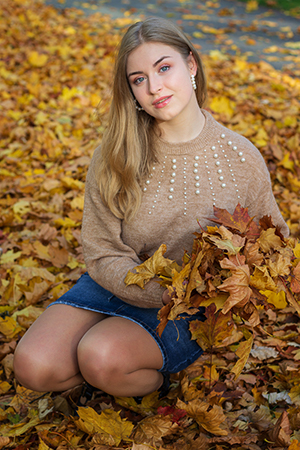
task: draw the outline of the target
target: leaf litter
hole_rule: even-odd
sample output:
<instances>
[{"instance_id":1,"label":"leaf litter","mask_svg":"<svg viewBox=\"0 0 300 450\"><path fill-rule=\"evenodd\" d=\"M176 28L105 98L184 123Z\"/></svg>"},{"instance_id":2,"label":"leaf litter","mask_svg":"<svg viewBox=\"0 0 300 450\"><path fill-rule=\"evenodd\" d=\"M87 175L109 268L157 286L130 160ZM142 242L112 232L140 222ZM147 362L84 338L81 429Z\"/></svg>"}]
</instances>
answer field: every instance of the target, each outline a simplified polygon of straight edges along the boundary
<instances>
[{"instance_id":1,"label":"leaf litter","mask_svg":"<svg viewBox=\"0 0 300 450\"><path fill-rule=\"evenodd\" d=\"M299 111L300 81L288 73L275 71L267 62L249 63L242 56L232 56L214 52L204 58L209 85L209 100L206 106L220 122L247 137L260 149L270 170L275 197L291 231L291 237L285 240L267 217L262 220L259 228L240 206L232 216L223 210L215 210L215 227L199 230L195 221L195 243L189 262L185 253L182 268L167 261L157 275L153 264L150 271L172 286L172 272L178 294L173 305L161 310L162 324L170 319L176 320L180 312L206 306L207 321L191 325L192 338L206 349L202 357L181 373L172 375L171 390L166 398L159 400L157 392L144 397L140 405L132 398L114 398L100 391L76 413L74 406L81 388L61 393L37 393L17 385L12 369L13 355L17 342L48 304L68 290L85 270L80 239L85 175L94 149L101 140L110 98L110 83L115 49L125 28L136 19L126 16L113 20L108 16L97 14L85 17L75 8L59 12L37 0L1 0L0 121L1 134L0 145L0 217L1 275L0 296L0 448L27 449L71 449L82 448L98 450L121 448L137 450L198 449L300 449L300 351L299 328L300 255Z\"/></svg>"}]
</instances>

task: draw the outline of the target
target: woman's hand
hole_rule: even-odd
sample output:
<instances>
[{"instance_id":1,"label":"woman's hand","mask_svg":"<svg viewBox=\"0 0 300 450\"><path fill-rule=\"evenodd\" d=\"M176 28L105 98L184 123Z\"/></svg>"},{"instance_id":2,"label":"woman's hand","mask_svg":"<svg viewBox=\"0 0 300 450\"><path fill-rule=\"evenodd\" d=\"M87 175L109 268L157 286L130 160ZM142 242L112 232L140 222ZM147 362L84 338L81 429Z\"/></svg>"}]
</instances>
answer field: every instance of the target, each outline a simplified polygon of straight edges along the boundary
<instances>
[{"instance_id":1,"label":"woman's hand","mask_svg":"<svg viewBox=\"0 0 300 450\"><path fill-rule=\"evenodd\" d=\"M168 290L167 288L163 293L162 298L162 303L165 305L169 303L172 299Z\"/></svg>"}]
</instances>

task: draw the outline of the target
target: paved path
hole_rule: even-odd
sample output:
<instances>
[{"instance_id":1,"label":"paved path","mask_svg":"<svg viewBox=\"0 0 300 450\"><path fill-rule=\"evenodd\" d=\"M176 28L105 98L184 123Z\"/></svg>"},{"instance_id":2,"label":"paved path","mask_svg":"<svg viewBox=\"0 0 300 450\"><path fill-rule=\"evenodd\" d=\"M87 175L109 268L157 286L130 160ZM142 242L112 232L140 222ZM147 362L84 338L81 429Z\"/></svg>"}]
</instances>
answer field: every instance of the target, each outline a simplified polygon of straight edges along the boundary
<instances>
[{"instance_id":1,"label":"paved path","mask_svg":"<svg viewBox=\"0 0 300 450\"><path fill-rule=\"evenodd\" d=\"M300 77L300 17L296 18L274 9L262 7L252 11L246 11L247 4L234 0L213 0L209 1L197 0L159 0L150 3L145 0L94 0L86 1L66 0L63 4L55 0L46 0L46 4L51 4L59 8L67 8L74 7L82 9L87 15L96 12L110 15L115 18L130 14L140 16L161 16L179 22L183 29L197 45L201 53L208 53L216 50L223 53L240 54L247 57L248 61L258 61L263 60L273 65L276 69L285 70L293 76Z\"/></svg>"}]
</instances>

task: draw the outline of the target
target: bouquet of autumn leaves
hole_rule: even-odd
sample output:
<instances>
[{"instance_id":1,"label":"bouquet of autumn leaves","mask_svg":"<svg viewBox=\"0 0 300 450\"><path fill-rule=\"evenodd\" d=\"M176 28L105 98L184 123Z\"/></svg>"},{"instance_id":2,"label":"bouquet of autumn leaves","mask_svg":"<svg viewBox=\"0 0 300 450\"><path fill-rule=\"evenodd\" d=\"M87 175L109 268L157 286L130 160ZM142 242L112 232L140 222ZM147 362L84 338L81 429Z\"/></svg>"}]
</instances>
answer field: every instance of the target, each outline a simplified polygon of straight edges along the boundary
<instances>
[{"instance_id":1,"label":"bouquet of autumn leaves","mask_svg":"<svg viewBox=\"0 0 300 450\"><path fill-rule=\"evenodd\" d=\"M284 238L278 227L274 226L270 216L264 216L257 225L249 215L248 210L238 204L232 216L227 210L214 207L215 217L210 219L219 226L208 226L205 231L196 232L191 255L184 251L181 268L176 262L162 256L168 248L163 243L153 256L134 269L135 273L129 271L125 279L127 285L136 284L142 287L153 278L169 290L172 300L159 311L160 324L157 331L161 335L168 321L182 319L182 313L192 315L199 311L198 307L205 307L206 321L195 320L190 323L191 337L205 350L211 350L233 344L239 359L231 371L238 377L246 363L252 347L256 327L260 327L260 311L271 309L284 309L289 305L300 315L300 243L292 238Z\"/></svg>"}]
</instances>

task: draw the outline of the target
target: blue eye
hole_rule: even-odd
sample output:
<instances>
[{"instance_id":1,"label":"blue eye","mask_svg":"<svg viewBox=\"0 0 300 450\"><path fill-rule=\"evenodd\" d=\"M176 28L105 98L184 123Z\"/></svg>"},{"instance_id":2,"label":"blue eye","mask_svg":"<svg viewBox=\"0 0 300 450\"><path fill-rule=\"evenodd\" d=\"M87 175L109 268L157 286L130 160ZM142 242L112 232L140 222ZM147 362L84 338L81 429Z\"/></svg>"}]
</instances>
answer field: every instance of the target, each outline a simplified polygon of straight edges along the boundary
<instances>
[{"instance_id":1,"label":"blue eye","mask_svg":"<svg viewBox=\"0 0 300 450\"><path fill-rule=\"evenodd\" d=\"M161 67L160 70L161 72L165 72L169 70L170 68L170 66L166 65L165 65Z\"/></svg>"},{"instance_id":2,"label":"blue eye","mask_svg":"<svg viewBox=\"0 0 300 450\"><path fill-rule=\"evenodd\" d=\"M133 83L136 85L139 85L144 79L144 77L138 77L140 78L135 79Z\"/></svg>"}]
</instances>

